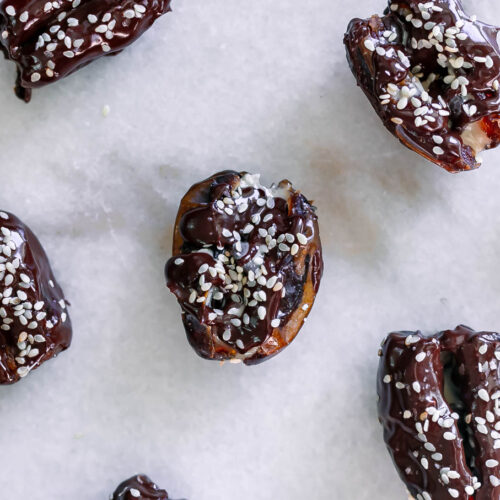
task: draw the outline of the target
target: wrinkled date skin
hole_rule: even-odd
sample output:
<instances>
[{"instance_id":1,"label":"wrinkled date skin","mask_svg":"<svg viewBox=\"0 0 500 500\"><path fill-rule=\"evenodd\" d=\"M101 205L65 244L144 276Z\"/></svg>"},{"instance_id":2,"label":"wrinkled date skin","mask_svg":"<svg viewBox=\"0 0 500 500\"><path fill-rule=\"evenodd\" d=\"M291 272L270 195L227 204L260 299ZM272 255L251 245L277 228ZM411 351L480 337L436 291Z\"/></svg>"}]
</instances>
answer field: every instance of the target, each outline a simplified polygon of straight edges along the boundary
<instances>
[{"instance_id":1,"label":"wrinkled date skin","mask_svg":"<svg viewBox=\"0 0 500 500\"><path fill-rule=\"evenodd\" d=\"M120 484L115 491L110 500L135 500L139 499L146 500L168 500L168 495L166 491L159 488L147 475L137 475L128 479Z\"/></svg>"},{"instance_id":2,"label":"wrinkled date skin","mask_svg":"<svg viewBox=\"0 0 500 500\"><path fill-rule=\"evenodd\" d=\"M358 83L388 130L409 148L450 172L459 172L474 169L481 165L480 152L497 146L500 141L500 84L500 52L497 41L498 28L481 22L465 13L459 0L437 0L425 2L419 0L403 1L391 0L383 18L375 15L368 19L355 19L351 21L344 39L349 64Z\"/></svg>"},{"instance_id":3,"label":"wrinkled date skin","mask_svg":"<svg viewBox=\"0 0 500 500\"><path fill-rule=\"evenodd\" d=\"M0 211L0 384L12 384L24 377L42 364L70 346L72 335L71 323L66 310L67 305L62 290L55 280L46 254L39 241L30 229L12 214Z\"/></svg>"},{"instance_id":4,"label":"wrinkled date skin","mask_svg":"<svg viewBox=\"0 0 500 500\"><path fill-rule=\"evenodd\" d=\"M319 287L323 267L318 225L314 207L286 181L270 188L261 185L258 176L230 171L225 171L214 175L191 188L182 200L176 222L172 257L167 263L165 272L168 286L176 296L182 308L182 316L189 342L200 356L209 359L255 364L276 354L294 339L310 311Z\"/></svg>"},{"instance_id":5,"label":"wrinkled date skin","mask_svg":"<svg viewBox=\"0 0 500 500\"><path fill-rule=\"evenodd\" d=\"M118 53L142 35L153 23L156 19L170 10L170 0L0 0L0 45L6 58L17 63L18 75L16 89L16 95L27 102L31 99L32 89L44 86L67 76L99 57Z\"/></svg>"},{"instance_id":6,"label":"wrinkled date skin","mask_svg":"<svg viewBox=\"0 0 500 500\"><path fill-rule=\"evenodd\" d=\"M477 332L465 326L460 326L453 330L445 331L432 336L425 336L418 332L403 332L391 333L382 344L377 384L379 399L378 407L386 444L401 477L413 497L418 500L445 500L456 499L497 500L500 496L500 387L499 367L500 351L500 334L491 332Z\"/></svg>"}]
</instances>

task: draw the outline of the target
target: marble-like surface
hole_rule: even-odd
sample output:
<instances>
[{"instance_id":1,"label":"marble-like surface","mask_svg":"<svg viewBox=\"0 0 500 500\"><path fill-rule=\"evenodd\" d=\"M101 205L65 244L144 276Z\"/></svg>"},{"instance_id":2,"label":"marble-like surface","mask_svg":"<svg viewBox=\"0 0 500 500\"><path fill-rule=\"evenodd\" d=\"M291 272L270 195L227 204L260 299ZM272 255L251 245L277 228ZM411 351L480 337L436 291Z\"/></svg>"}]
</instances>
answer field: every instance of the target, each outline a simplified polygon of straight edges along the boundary
<instances>
[{"instance_id":1,"label":"marble-like surface","mask_svg":"<svg viewBox=\"0 0 500 500\"><path fill-rule=\"evenodd\" d=\"M431 332L465 323L477 329L500 329L500 151L485 153L485 165L476 172L452 176L401 147L382 127L347 69L341 39L349 18L382 10L384 1L288 0L175 0L173 13L160 20L139 42L118 57L100 60L64 81L36 93L30 106L18 101L11 92L16 71L9 62L0 63L0 107L3 125L0 134L0 207L15 213L35 229L48 251L56 273L71 303L75 339L71 349L15 386L0 389L0 499L102 500L127 476L144 470L176 497L199 500L404 500L404 490L385 450L375 412L375 378L378 344L388 330L418 328ZM297 340L276 359L254 368L205 362L196 356L185 340L177 304L164 286L163 265L169 254L172 226L179 199L191 183L224 167L261 172L266 183L288 176L318 206L325 252L325 275L315 308ZM484 19L500 23L500 8L495 0L468 1ZM106 119L101 111L105 104L111 108Z\"/></svg>"}]
</instances>

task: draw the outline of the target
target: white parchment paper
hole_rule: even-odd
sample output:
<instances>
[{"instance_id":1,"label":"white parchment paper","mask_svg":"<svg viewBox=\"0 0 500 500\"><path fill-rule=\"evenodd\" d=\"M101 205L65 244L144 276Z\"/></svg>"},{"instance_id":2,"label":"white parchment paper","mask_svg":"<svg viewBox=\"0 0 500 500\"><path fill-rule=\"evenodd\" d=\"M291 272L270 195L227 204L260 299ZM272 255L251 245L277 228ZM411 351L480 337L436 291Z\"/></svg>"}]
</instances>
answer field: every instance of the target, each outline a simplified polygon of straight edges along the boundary
<instances>
[{"instance_id":1,"label":"white parchment paper","mask_svg":"<svg viewBox=\"0 0 500 500\"><path fill-rule=\"evenodd\" d=\"M290 0L175 0L173 13L162 18L142 39L119 56L98 61L62 82L37 92L29 106L17 100L11 91L16 73L11 62L0 63L0 208L14 212L31 226L42 241L71 305L75 339L71 348L20 383L0 390L0 500L105 500L120 481L137 472L146 472L176 498L195 500L404 500L406 495L383 444L376 413L375 377L379 341L390 330L417 329L432 332L465 323L477 329L500 330L500 151L485 153L485 165L476 172L452 176L403 148L386 132L352 77L345 61L342 36L350 18L383 11L384 1ZM318 205L326 269L315 308L297 340L275 359L254 368L205 362L197 357L186 342L177 304L164 285L163 266L169 255L173 222L180 198L193 182L224 168L261 172L266 183L288 178ZM468 2L483 19L500 24L500 8L495 0ZM102 107L109 106L110 114L103 118Z\"/></svg>"}]
</instances>

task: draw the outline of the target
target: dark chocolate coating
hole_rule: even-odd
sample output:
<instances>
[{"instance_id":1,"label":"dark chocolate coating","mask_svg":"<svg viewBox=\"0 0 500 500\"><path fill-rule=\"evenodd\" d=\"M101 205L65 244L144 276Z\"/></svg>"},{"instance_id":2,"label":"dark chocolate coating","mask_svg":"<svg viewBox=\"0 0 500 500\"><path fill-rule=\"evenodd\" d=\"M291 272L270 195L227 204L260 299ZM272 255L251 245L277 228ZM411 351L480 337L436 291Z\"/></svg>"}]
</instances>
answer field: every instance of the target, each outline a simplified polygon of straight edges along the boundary
<instances>
[{"instance_id":1,"label":"dark chocolate coating","mask_svg":"<svg viewBox=\"0 0 500 500\"><path fill-rule=\"evenodd\" d=\"M391 333L382 345L377 384L379 399L379 417L384 429L384 439L401 478L414 498L421 500L448 500L452 498L484 500L497 500L500 496L500 387L499 380L500 334L491 332L477 332L465 326L460 326L453 330L445 331L430 337L423 336L420 332L405 332Z\"/></svg>"},{"instance_id":2,"label":"dark chocolate coating","mask_svg":"<svg viewBox=\"0 0 500 500\"><path fill-rule=\"evenodd\" d=\"M5 57L17 63L18 72L16 94L27 102L31 99L32 89L40 87L61 79L103 55L112 55L118 53L142 35L153 23L156 19L170 10L171 0L22 0L0 0L0 41Z\"/></svg>"},{"instance_id":3,"label":"dark chocolate coating","mask_svg":"<svg viewBox=\"0 0 500 500\"><path fill-rule=\"evenodd\" d=\"M182 201L176 223L172 258L166 264L167 285L176 296L182 308L182 317L189 341L198 354L206 359L241 360L248 364L255 363L274 355L291 342L298 332L312 305L319 286L323 268L317 218L313 206L285 180L276 189L286 197L276 196L259 184L249 185L246 180L253 178L245 173L226 171L217 174L192 187Z\"/></svg>"},{"instance_id":4,"label":"dark chocolate coating","mask_svg":"<svg viewBox=\"0 0 500 500\"><path fill-rule=\"evenodd\" d=\"M168 500L168 495L166 491L159 488L147 475L136 475L126 480L119 485L112 496L110 500L135 500L139 499L146 500Z\"/></svg>"},{"instance_id":5,"label":"dark chocolate coating","mask_svg":"<svg viewBox=\"0 0 500 500\"><path fill-rule=\"evenodd\" d=\"M55 280L46 254L33 232L14 215L0 211L0 384L10 384L16 382L28 373L70 346L72 335L71 323L66 310L67 303L60 287Z\"/></svg>"},{"instance_id":6,"label":"dark chocolate coating","mask_svg":"<svg viewBox=\"0 0 500 500\"><path fill-rule=\"evenodd\" d=\"M481 22L466 15L459 0L438 0L423 2L418 0L402 1L392 0L383 18L374 16L366 20L356 19L351 21L344 39L349 64L358 83L388 130L406 146L449 171L456 172L473 169L480 166L477 156L482 150L496 147L500 141L500 96L499 92L500 70L500 51L497 41L498 28Z\"/></svg>"}]
</instances>

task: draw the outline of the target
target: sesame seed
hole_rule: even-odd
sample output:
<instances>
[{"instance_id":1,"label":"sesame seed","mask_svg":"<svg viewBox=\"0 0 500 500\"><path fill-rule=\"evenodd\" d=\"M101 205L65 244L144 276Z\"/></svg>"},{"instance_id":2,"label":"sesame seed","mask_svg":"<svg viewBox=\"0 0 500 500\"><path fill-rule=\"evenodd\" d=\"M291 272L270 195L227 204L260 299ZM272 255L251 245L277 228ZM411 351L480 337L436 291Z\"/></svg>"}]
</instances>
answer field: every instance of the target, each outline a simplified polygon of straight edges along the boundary
<instances>
[{"instance_id":1,"label":"sesame seed","mask_svg":"<svg viewBox=\"0 0 500 500\"><path fill-rule=\"evenodd\" d=\"M478 396L483 400L486 402L489 402L490 398L488 392L484 389L480 389L478 392Z\"/></svg>"},{"instance_id":2,"label":"sesame seed","mask_svg":"<svg viewBox=\"0 0 500 500\"><path fill-rule=\"evenodd\" d=\"M426 354L425 352L421 352L417 354L416 357L415 356L417 362L421 362L426 358Z\"/></svg>"},{"instance_id":3,"label":"sesame seed","mask_svg":"<svg viewBox=\"0 0 500 500\"><path fill-rule=\"evenodd\" d=\"M374 52L375 50L375 46L372 40L368 39L367 38L364 42L364 45L369 51Z\"/></svg>"},{"instance_id":4,"label":"sesame seed","mask_svg":"<svg viewBox=\"0 0 500 500\"><path fill-rule=\"evenodd\" d=\"M257 309L258 316L260 320L264 320L266 316L266 310L264 306L259 306L258 311Z\"/></svg>"},{"instance_id":5,"label":"sesame seed","mask_svg":"<svg viewBox=\"0 0 500 500\"><path fill-rule=\"evenodd\" d=\"M304 234L300 233L298 233L297 232L296 237L300 244L305 245L307 244L307 238Z\"/></svg>"}]
</instances>

